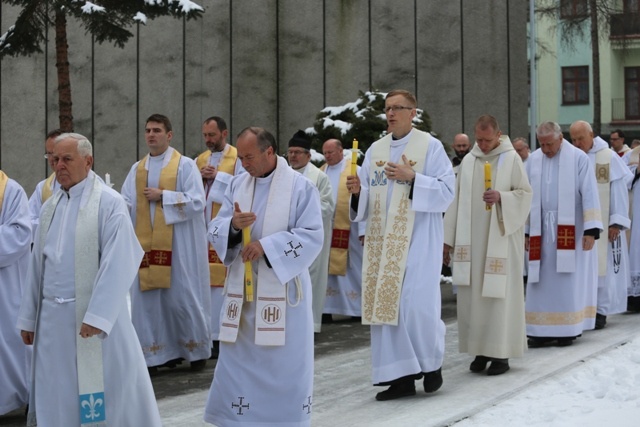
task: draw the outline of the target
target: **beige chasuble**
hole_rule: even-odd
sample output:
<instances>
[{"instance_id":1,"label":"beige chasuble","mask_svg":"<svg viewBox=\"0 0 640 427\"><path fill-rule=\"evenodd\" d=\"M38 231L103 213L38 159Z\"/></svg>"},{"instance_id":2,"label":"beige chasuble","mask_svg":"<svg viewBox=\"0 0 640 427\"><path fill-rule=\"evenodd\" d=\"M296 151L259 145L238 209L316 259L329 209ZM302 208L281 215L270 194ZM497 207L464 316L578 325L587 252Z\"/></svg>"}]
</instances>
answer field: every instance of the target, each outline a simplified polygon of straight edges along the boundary
<instances>
[{"instance_id":1,"label":"beige chasuble","mask_svg":"<svg viewBox=\"0 0 640 427\"><path fill-rule=\"evenodd\" d=\"M47 179L46 179L43 185L42 189L41 198L41 202L44 203L47 199L51 197L52 193L53 184L56 176L54 171Z\"/></svg>"},{"instance_id":2,"label":"beige chasuble","mask_svg":"<svg viewBox=\"0 0 640 427\"><path fill-rule=\"evenodd\" d=\"M9 178L8 177L4 172L0 170L0 212L2 212L2 208L5 190Z\"/></svg>"}]
</instances>

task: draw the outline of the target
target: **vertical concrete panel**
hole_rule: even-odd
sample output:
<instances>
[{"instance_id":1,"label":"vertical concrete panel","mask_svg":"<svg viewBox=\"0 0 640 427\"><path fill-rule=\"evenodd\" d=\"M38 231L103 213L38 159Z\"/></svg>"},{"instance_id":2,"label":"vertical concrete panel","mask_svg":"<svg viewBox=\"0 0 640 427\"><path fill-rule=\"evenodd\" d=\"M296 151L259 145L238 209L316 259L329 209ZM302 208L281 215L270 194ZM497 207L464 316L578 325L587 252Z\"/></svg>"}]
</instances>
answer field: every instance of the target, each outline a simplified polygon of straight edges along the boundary
<instances>
[{"instance_id":1,"label":"vertical concrete panel","mask_svg":"<svg viewBox=\"0 0 640 427\"><path fill-rule=\"evenodd\" d=\"M384 0L371 0L371 62L372 88L387 92L394 89L404 89L415 93L416 85L416 44L414 0L395 0L391 2Z\"/></svg>"},{"instance_id":2,"label":"vertical concrete panel","mask_svg":"<svg viewBox=\"0 0 640 427\"><path fill-rule=\"evenodd\" d=\"M67 16L67 31L69 67L74 125L74 131L87 136L91 142L93 138L92 103L93 82L92 79L93 75L92 52L92 36L85 34L85 29L81 27L79 21L71 16ZM55 34L52 34L52 46L55 54L55 44L54 40ZM57 82L52 88L57 91ZM51 71L57 72L55 65Z\"/></svg>"},{"instance_id":3,"label":"vertical concrete panel","mask_svg":"<svg viewBox=\"0 0 640 427\"><path fill-rule=\"evenodd\" d=\"M205 8L205 12L201 18L196 21L188 21L186 32L186 53L187 57L186 76L186 106L187 154L199 153L207 149L202 137L202 122L207 118L215 115L222 117L230 127L231 98L230 35L230 0L215 0L199 3ZM235 138L231 137L228 141L232 142Z\"/></svg>"},{"instance_id":4,"label":"vertical concrete panel","mask_svg":"<svg viewBox=\"0 0 640 427\"><path fill-rule=\"evenodd\" d=\"M438 134L443 143L451 143L455 134L462 132L464 128L462 102L462 51L460 11L460 1L438 2L425 2L417 1L417 53L418 69L417 82L418 88L417 93L418 103L430 115L432 122L432 130Z\"/></svg>"},{"instance_id":5,"label":"vertical concrete panel","mask_svg":"<svg viewBox=\"0 0 640 427\"><path fill-rule=\"evenodd\" d=\"M509 118L509 79L508 36L506 26L507 12L506 3L501 0L488 0L480 2L462 2L463 58L463 101L465 129L472 136L475 120L482 114L493 114L506 132Z\"/></svg>"},{"instance_id":6,"label":"vertical concrete panel","mask_svg":"<svg viewBox=\"0 0 640 427\"><path fill-rule=\"evenodd\" d=\"M30 57L4 57L0 63L0 91L2 105L0 109L0 167L7 175L20 183L30 196L36 185L46 174L46 161L43 157L44 151L44 137L46 133L45 72L45 54L36 54ZM3 34L14 23L19 13L19 9L2 3L0 29Z\"/></svg>"},{"instance_id":7,"label":"vertical concrete panel","mask_svg":"<svg viewBox=\"0 0 640 427\"><path fill-rule=\"evenodd\" d=\"M528 47L527 42L526 31L528 11L528 6L525 2L518 0L509 0L508 3L509 12L508 17L508 23L509 31L507 39L510 59L510 103L508 131L512 139L521 135L527 137L529 133L528 103L529 99L528 71L527 51ZM505 122L505 130L507 125Z\"/></svg>"},{"instance_id":8,"label":"vertical concrete panel","mask_svg":"<svg viewBox=\"0 0 640 427\"><path fill-rule=\"evenodd\" d=\"M108 172L115 189L119 191L131 166L137 159L136 147L140 132L139 126L136 122L136 36L137 29L135 26L129 29L134 35L127 43L123 49L107 43L94 46L95 59L94 76L94 133L92 142L94 146L94 171L104 178L104 174Z\"/></svg>"},{"instance_id":9,"label":"vertical concrete panel","mask_svg":"<svg viewBox=\"0 0 640 427\"><path fill-rule=\"evenodd\" d=\"M182 153L185 137L183 133L184 90L183 57L184 53L183 38L183 24L182 20L169 17L160 17L140 27L139 54L139 80L138 91L139 95L138 104L139 111L138 140L141 156L148 152L144 137L144 128L146 119L152 114L157 113L165 115L171 120L173 131L173 138L170 145Z\"/></svg>"},{"instance_id":10,"label":"vertical concrete panel","mask_svg":"<svg viewBox=\"0 0 640 427\"><path fill-rule=\"evenodd\" d=\"M367 1L343 0L325 0L325 79L326 83L325 94L325 105L340 105L356 100L359 91L365 91L370 89L369 36L369 6Z\"/></svg>"},{"instance_id":11,"label":"vertical concrete panel","mask_svg":"<svg viewBox=\"0 0 640 427\"><path fill-rule=\"evenodd\" d=\"M277 0L247 0L240 2L233 2L232 21L232 118L234 125L234 135L246 126L258 126L263 127L275 134L277 129L278 94L277 89L277 18L276 14L277 6Z\"/></svg>"},{"instance_id":12,"label":"vertical concrete panel","mask_svg":"<svg viewBox=\"0 0 640 427\"><path fill-rule=\"evenodd\" d=\"M322 103L323 95L323 7L322 0L307 1L302 9L298 0L279 0L279 53L280 71L279 78L280 84L279 139L281 153L285 150L289 140L296 131L313 125L316 114L324 107Z\"/></svg>"}]
</instances>

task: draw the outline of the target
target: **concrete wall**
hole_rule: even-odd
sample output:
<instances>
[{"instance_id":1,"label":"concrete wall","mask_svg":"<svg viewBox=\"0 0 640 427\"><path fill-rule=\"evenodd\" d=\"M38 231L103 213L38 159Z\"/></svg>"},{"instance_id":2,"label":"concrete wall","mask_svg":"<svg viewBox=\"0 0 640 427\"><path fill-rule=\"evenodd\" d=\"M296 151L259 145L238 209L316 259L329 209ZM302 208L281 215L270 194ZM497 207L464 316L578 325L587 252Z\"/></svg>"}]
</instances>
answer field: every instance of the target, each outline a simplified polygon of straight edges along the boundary
<instances>
[{"instance_id":1,"label":"concrete wall","mask_svg":"<svg viewBox=\"0 0 640 427\"><path fill-rule=\"evenodd\" d=\"M95 146L95 170L102 175L109 171L118 189L132 164L147 152L142 131L146 117L155 112L169 115L174 127L173 146L191 157L204 149L200 123L209 116L218 115L226 118L233 136L248 125L264 126L276 134L283 152L290 137L297 129L312 126L316 114L325 106L340 105L355 100L360 90L405 88L416 93L419 104L431 116L434 130L448 143L457 132L473 133L473 123L478 114L489 113L496 115L505 133L524 136L527 132L527 83L526 28L527 5L517 0L454 1L387 0L199 0L206 11L201 20L187 21L162 18L131 29L135 36L124 49L95 44L73 20L68 24L75 130L88 136ZM45 131L58 126L55 57L51 41L42 54L27 58L3 58L0 70L0 167L30 192L47 174L43 145ZM4 33L18 15L14 8L0 4L0 30Z\"/></svg>"}]
</instances>

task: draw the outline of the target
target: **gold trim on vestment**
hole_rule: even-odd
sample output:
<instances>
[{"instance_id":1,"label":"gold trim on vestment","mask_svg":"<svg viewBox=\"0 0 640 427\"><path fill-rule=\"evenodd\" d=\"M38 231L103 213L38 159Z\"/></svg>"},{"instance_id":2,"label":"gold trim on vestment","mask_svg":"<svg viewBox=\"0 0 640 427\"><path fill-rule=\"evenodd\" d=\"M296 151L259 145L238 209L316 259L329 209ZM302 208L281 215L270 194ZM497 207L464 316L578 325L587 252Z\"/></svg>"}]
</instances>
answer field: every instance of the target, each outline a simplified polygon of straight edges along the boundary
<instances>
[{"instance_id":1,"label":"gold trim on vestment","mask_svg":"<svg viewBox=\"0 0 640 427\"><path fill-rule=\"evenodd\" d=\"M526 323L534 325L574 325L582 322L587 318L595 318L596 312L596 306L587 306L583 310L575 312L526 312Z\"/></svg>"},{"instance_id":2,"label":"gold trim on vestment","mask_svg":"<svg viewBox=\"0 0 640 427\"><path fill-rule=\"evenodd\" d=\"M227 273L227 269L223 264L210 242L208 244L208 255L210 279L210 287L223 287ZM228 149L224 152L217 167L217 171L226 173L233 176L235 171L235 167L237 159L237 149L231 145L227 145ZM209 160L212 154L209 149L198 156L196 163L199 169L209 164ZM217 215L221 207L221 203L212 202L211 213L211 217L206 220L213 220Z\"/></svg>"},{"instance_id":3,"label":"gold trim on vestment","mask_svg":"<svg viewBox=\"0 0 640 427\"><path fill-rule=\"evenodd\" d=\"M155 203L154 222L151 226L150 203L144 195L144 190L148 185L148 170L144 167L149 157L148 155L139 162L136 172L136 215L135 232L145 253L139 272L140 291L169 288L171 280L171 259L173 235L173 225L166 224L161 200ZM177 150L173 150L172 156L168 164L161 170L159 184L160 190L176 191L178 173L181 155Z\"/></svg>"},{"instance_id":4,"label":"gold trim on vestment","mask_svg":"<svg viewBox=\"0 0 640 427\"><path fill-rule=\"evenodd\" d=\"M43 185L41 193L41 202L43 203L49 198L50 198L53 193L53 191L52 190L56 174L54 172L46 179Z\"/></svg>"},{"instance_id":5,"label":"gold trim on vestment","mask_svg":"<svg viewBox=\"0 0 640 427\"><path fill-rule=\"evenodd\" d=\"M349 217L350 207L349 205L350 195L347 188L347 177L350 176L350 165L345 162L345 166L340 174L335 211L334 218L334 225L332 235L332 242L329 257L329 274L334 275L345 276L347 272L348 258L348 243L346 248L343 246L334 246L333 235L350 235L351 222ZM324 164L320 169L326 172L327 164Z\"/></svg>"},{"instance_id":6,"label":"gold trim on vestment","mask_svg":"<svg viewBox=\"0 0 640 427\"><path fill-rule=\"evenodd\" d=\"M8 177L4 172L0 170L0 214L2 211L3 201L7 183L9 178Z\"/></svg>"}]
</instances>

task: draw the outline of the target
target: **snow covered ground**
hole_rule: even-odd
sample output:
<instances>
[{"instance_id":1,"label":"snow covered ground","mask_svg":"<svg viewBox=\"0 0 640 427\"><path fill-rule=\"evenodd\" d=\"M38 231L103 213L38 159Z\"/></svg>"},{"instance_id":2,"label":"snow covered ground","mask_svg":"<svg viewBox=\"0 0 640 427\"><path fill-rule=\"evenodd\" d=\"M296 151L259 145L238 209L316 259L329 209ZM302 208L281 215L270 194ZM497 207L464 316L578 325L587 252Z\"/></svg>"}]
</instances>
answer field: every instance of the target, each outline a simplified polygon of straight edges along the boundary
<instances>
[{"instance_id":1,"label":"snow covered ground","mask_svg":"<svg viewBox=\"0 0 640 427\"><path fill-rule=\"evenodd\" d=\"M509 373L494 377L471 373L468 369L471 357L457 352L457 327L455 323L447 325L446 355L443 368L444 386L434 395L427 395L418 387L417 396L386 402L376 402L373 396L382 389L372 387L370 381L370 356L368 348L357 348L341 354L334 354L316 359L312 427L350 426L357 427L453 426L458 427L489 426L600 426L640 426L640 315L610 316L607 328L601 331L589 331L572 346L563 348L555 347L532 349L521 359L512 359ZM158 401L165 426L206 426L201 420L207 391Z\"/></svg>"}]
</instances>

